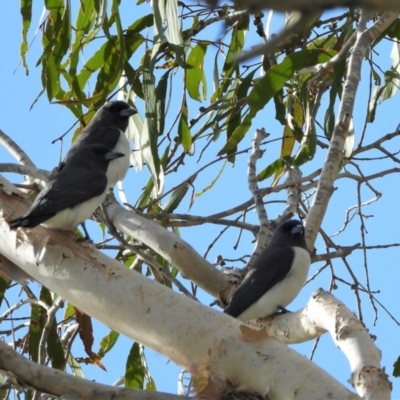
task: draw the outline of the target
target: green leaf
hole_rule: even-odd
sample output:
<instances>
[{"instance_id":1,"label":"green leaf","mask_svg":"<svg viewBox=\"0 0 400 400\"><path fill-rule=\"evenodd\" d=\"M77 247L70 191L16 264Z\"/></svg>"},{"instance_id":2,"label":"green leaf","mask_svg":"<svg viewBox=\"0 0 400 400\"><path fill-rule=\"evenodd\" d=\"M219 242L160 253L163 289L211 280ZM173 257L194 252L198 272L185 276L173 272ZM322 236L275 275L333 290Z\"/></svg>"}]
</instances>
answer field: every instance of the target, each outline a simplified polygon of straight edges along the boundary
<instances>
[{"instance_id":1,"label":"green leaf","mask_svg":"<svg viewBox=\"0 0 400 400\"><path fill-rule=\"evenodd\" d=\"M222 81L218 88L214 93L211 98L211 102L215 102L219 98L227 91L231 83L231 77L235 71L238 76L240 74L239 70L239 66L234 62L235 55L241 51L243 47L244 43L244 38L245 32L234 27L232 31L232 36L229 48L223 68L222 77Z\"/></svg>"},{"instance_id":2,"label":"green leaf","mask_svg":"<svg viewBox=\"0 0 400 400\"><path fill-rule=\"evenodd\" d=\"M268 102L282 89L287 81L292 78L296 71L307 66L328 61L336 53L335 51L313 50L306 50L291 54L284 59L283 62L270 68L266 73L263 78L257 81L248 97L248 103L250 110L240 126L237 128L228 141L218 154L219 155L232 152L248 131L251 125L253 119L259 111L263 109Z\"/></svg>"},{"instance_id":3,"label":"green leaf","mask_svg":"<svg viewBox=\"0 0 400 400\"><path fill-rule=\"evenodd\" d=\"M185 181L176 188L171 195L169 199L163 207L163 211L166 213L173 213L174 211L180 204L185 197L190 187L193 187L193 183L197 176L197 174L193 176L192 176L190 180L191 181Z\"/></svg>"},{"instance_id":4,"label":"green leaf","mask_svg":"<svg viewBox=\"0 0 400 400\"><path fill-rule=\"evenodd\" d=\"M50 54L46 56L46 60L43 60L42 80L45 84L47 95L50 102L55 98L58 98L61 91L60 81L59 79L60 77L58 69L53 56Z\"/></svg>"},{"instance_id":5,"label":"green leaf","mask_svg":"<svg viewBox=\"0 0 400 400\"><path fill-rule=\"evenodd\" d=\"M69 353L67 361L68 365L70 368L73 375L81 378L85 379L85 375L82 368L80 363L73 357L71 353Z\"/></svg>"},{"instance_id":6,"label":"green leaf","mask_svg":"<svg viewBox=\"0 0 400 400\"><path fill-rule=\"evenodd\" d=\"M333 85L330 90L330 99L329 103L324 119L324 130L325 136L329 139L331 138L334 130L335 124L335 113L334 108L336 97L337 92L337 88Z\"/></svg>"},{"instance_id":7,"label":"green leaf","mask_svg":"<svg viewBox=\"0 0 400 400\"><path fill-rule=\"evenodd\" d=\"M142 31L144 29L149 28L153 26L153 14L149 14L147 15L142 17L133 22L127 29L126 32L128 34Z\"/></svg>"},{"instance_id":8,"label":"green leaf","mask_svg":"<svg viewBox=\"0 0 400 400\"><path fill-rule=\"evenodd\" d=\"M168 83L168 79L173 69L169 69L160 79L157 86L155 90L157 115L157 125L158 135L160 136L164 133L165 119L165 108L167 91Z\"/></svg>"},{"instance_id":9,"label":"green leaf","mask_svg":"<svg viewBox=\"0 0 400 400\"><path fill-rule=\"evenodd\" d=\"M154 82L154 77L151 71L151 60L149 57L148 53L145 54L143 66L143 89L145 100L145 111L146 119L142 133L142 152L143 158L152 176L157 193L160 186L160 161L158 153L158 148L157 144L158 136L156 97Z\"/></svg>"},{"instance_id":10,"label":"green leaf","mask_svg":"<svg viewBox=\"0 0 400 400\"><path fill-rule=\"evenodd\" d=\"M287 124L286 123L286 108L283 101L284 93L283 88L276 93L273 97L274 100L276 113L275 114L275 119L281 123L283 125Z\"/></svg>"},{"instance_id":11,"label":"green leaf","mask_svg":"<svg viewBox=\"0 0 400 400\"><path fill-rule=\"evenodd\" d=\"M142 363L142 359L140 349L140 345L135 342L132 347L129 354L126 364L125 379L125 387L133 389L143 389L144 383L145 369Z\"/></svg>"},{"instance_id":12,"label":"green leaf","mask_svg":"<svg viewBox=\"0 0 400 400\"><path fill-rule=\"evenodd\" d=\"M11 279L7 279L1 276L0 277L0 305L1 305L4 298L5 293L8 288L9 285L11 281L9 280Z\"/></svg>"},{"instance_id":13,"label":"green leaf","mask_svg":"<svg viewBox=\"0 0 400 400\"><path fill-rule=\"evenodd\" d=\"M68 303L68 305L65 310L63 318L64 320L69 318L75 315L75 310L74 306L70 303Z\"/></svg>"},{"instance_id":14,"label":"green leaf","mask_svg":"<svg viewBox=\"0 0 400 400\"><path fill-rule=\"evenodd\" d=\"M149 63L146 67L149 73L153 74L154 67L157 60L157 55L160 49L161 45L165 41L164 28L163 24L165 19L165 1L157 1L152 3L154 27L153 29L154 31L153 47L151 53ZM145 62L142 64L145 65ZM145 60L147 56L146 54Z\"/></svg>"},{"instance_id":15,"label":"green leaf","mask_svg":"<svg viewBox=\"0 0 400 400\"><path fill-rule=\"evenodd\" d=\"M74 84L74 89L77 94L83 94L84 88L88 80L92 75L94 73L101 68L106 59L110 58L113 47L113 42L107 41L102 45L86 63L78 75Z\"/></svg>"},{"instance_id":16,"label":"green leaf","mask_svg":"<svg viewBox=\"0 0 400 400\"><path fill-rule=\"evenodd\" d=\"M47 354L51 362L51 367L57 369L64 370L66 362L64 355L64 351L60 341L57 331L57 321L55 317L51 326L47 341ZM43 285L40 294L40 300L50 306L52 306L54 302L52 297L52 293L45 287ZM43 316L42 323L42 328L44 325L47 321L47 316Z\"/></svg>"},{"instance_id":17,"label":"green leaf","mask_svg":"<svg viewBox=\"0 0 400 400\"><path fill-rule=\"evenodd\" d=\"M94 23L95 12L93 0L81 0L81 6L78 13L75 25L75 29L78 31L82 31L83 34L88 34Z\"/></svg>"},{"instance_id":18,"label":"green leaf","mask_svg":"<svg viewBox=\"0 0 400 400\"><path fill-rule=\"evenodd\" d=\"M393 21L393 22L384 32L382 36L388 36L392 39L396 39L400 40L400 20L398 19L397 19Z\"/></svg>"},{"instance_id":19,"label":"green leaf","mask_svg":"<svg viewBox=\"0 0 400 400\"><path fill-rule=\"evenodd\" d=\"M182 145L186 153L189 153L191 149L192 145L192 138L188 123L188 111L186 102L186 98L184 98L181 110L181 117L178 126L178 133L180 142Z\"/></svg>"},{"instance_id":20,"label":"green leaf","mask_svg":"<svg viewBox=\"0 0 400 400\"><path fill-rule=\"evenodd\" d=\"M25 69L26 75L29 75L29 71L28 66L26 60L26 54L29 48L27 40L27 35L31 24L32 10L32 0L21 0L21 6L20 10L22 17L22 40L20 50L21 55L22 63Z\"/></svg>"},{"instance_id":21,"label":"green leaf","mask_svg":"<svg viewBox=\"0 0 400 400\"><path fill-rule=\"evenodd\" d=\"M119 0L113 0L112 7L111 7L113 18L114 18L117 30L117 34L118 40L113 40L113 45L111 53L108 58L104 60L104 63L98 74L94 94L91 98L100 104L107 96L118 84L123 72L123 68L125 64L126 56L124 35L119 13ZM104 23L103 28L104 30Z\"/></svg>"},{"instance_id":22,"label":"green leaf","mask_svg":"<svg viewBox=\"0 0 400 400\"><path fill-rule=\"evenodd\" d=\"M101 339L100 344L100 348L98 352L98 357L103 358L105 354L111 350L113 348L117 341L120 335L118 332L111 330L106 336Z\"/></svg>"},{"instance_id":23,"label":"green leaf","mask_svg":"<svg viewBox=\"0 0 400 400\"><path fill-rule=\"evenodd\" d=\"M288 124L284 128L283 132L283 136L281 148L280 156L282 159L286 159L291 156L296 140L296 136L295 136L293 131ZM280 175L283 171L283 167L282 170L276 171L275 172L275 176L274 182L277 178L278 180L278 175Z\"/></svg>"},{"instance_id":24,"label":"green leaf","mask_svg":"<svg viewBox=\"0 0 400 400\"><path fill-rule=\"evenodd\" d=\"M219 73L218 62L219 58L218 57L219 53L217 51L216 54L214 58L213 73L213 77L214 91L217 92L219 88Z\"/></svg>"},{"instance_id":25,"label":"green leaf","mask_svg":"<svg viewBox=\"0 0 400 400\"><path fill-rule=\"evenodd\" d=\"M251 87L253 79L255 74L258 70L258 69L259 68L255 69L249 73L243 78L242 78L240 83L236 91L236 93L237 99L241 99L247 96L249 88Z\"/></svg>"},{"instance_id":26,"label":"green leaf","mask_svg":"<svg viewBox=\"0 0 400 400\"><path fill-rule=\"evenodd\" d=\"M183 59L184 49L182 36L181 31L181 21L178 15L178 0L166 0L166 4L165 15L167 22L167 30L169 46L176 54L176 61L179 65L183 65Z\"/></svg>"},{"instance_id":27,"label":"green leaf","mask_svg":"<svg viewBox=\"0 0 400 400\"><path fill-rule=\"evenodd\" d=\"M393 70L386 71L385 74L385 82L386 82L383 88L382 97L382 102L395 96L398 90L400 81L398 73L392 69Z\"/></svg>"},{"instance_id":28,"label":"green leaf","mask_svg":"<svg viewBox=\"0 0 400 400\"><path fill-rule=\"evenodd\" d=\"M393 376L398 377L400 376L400 356L399 356L393 365L394 369L393 370Z\"/></svg>"},{"instance_id":29,"label":"green leaf","mask_svg":"<svg viewBox=\"0 0 400 400\"><path fill-rule=\"evenodd\" d=\"M227 162L225 159L221 167L216 176L209 185L206 186L203 190L198 193L195 194L195 197L199 197L208 191L213 188L216 183L222 175L224 169L227 163Z\"/></svg>"},{"instance_id":30,"label":"green leaf","mask_svg":"<svg viewBox=\"0 0 400 400\"><path fill-rule=\"evenodd\" d=\"M285 164L283 159L279 158L267 167L257 175L257 181L262 181L270 177L275 174L276 174L284 168Z\"/></svg>"},{"instance_id":31,"label":"green leaf","mask_svg":"<svg viewBox=\"0 0 400 400\"><path fill-rule=\"evenodd\" d=\"M371 123L374 121L376 114L376 110L378 103L379 100L385 87L381 87L377 85L376 85L373 90L371 96L368 106L367 122Z\"/></svg>"},{"instance_id":32,"label":"green leaf","mask_svg":"<svg viewBox=\"0 0 400 400\"><path fill-rule=\"evenodd\" d=\"M131 89L140 99L144 99L144 96L142 83L139 78L139 73L128 63L130 62L126 62L124 68L125 74L127 78L131 85Z\"/></svg>"},{"instance_id":33,"label":"green leaf","mask_svg":"<svg viewBox=\"0 0 400 400\"><path fill-rule=\"evenodd\" d=\"M186 70L185 77L185 81L187 90L191 98L200 102L206 98L206 81L204 71L204 60L207 48L207 44L203 42L199 42L192 50L189 55L187 59L187 63L193 67ZM203 89L200 93L200 85L202 85Z\"/></svg>"},{"instance_id":34,"label":"green leaf","mask_svg":"<svg viewBox=\"0 0 400 400\"><path fill-rule=\"evenodd\" d=\"M309 161L314 157L316 150L316 133L315 124L313 119L310 120L311 127L309 130L309 134L304 136L301 146L298 152L295 157L294 162L295 165L299 166Z\"/></svg>"},{"instance_id":35,"label":"green leaf","mask_svg":"<svg viewBox=\"0 0 400 400\"><path fill-rule=\"evenodd\" d=\"M40 339L42 334L43 326L41 322L41 318L44 318L46 314L46 310L44 310L40 305L32 304L31 308L31 312L29 328L29 344L28 349L30 357L33 361L37 362L38 360L39 345Z\"/></svg>"}]
</instances>

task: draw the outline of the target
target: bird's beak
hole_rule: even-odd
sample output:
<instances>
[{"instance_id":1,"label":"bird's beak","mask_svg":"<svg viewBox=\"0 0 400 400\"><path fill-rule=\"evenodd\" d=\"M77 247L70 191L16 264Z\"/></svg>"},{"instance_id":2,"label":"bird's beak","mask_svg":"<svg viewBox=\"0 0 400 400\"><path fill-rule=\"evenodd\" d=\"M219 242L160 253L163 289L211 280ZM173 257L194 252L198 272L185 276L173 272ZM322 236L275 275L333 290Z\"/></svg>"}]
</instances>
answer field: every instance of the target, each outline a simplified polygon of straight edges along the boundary
<instances>
[{"instance_id":1,"label":"bird's beak","mask_svg":"<svg viewBox=\"0 0 400 400\"><path fill-rule=\"evenodd\" d=\"M303 234L304 232L304 226L302 225L298 225L293 228L292 227L291 233L292 235L299 234Z\"/></svg>"},{"instance_id":2,"label":"bird's beak","mask_svg":"<svg viewBox=\"0 0 400 400\"><path fill-rule=\"evenodd\" d=\"M108 160L113 160L118 158L126 156L123 153L114 151L109 151L109 152L105 154L105 159Z\"/></svg>"},{"instance_id":3,"label":"bird's beak","mask_svg":"<svg viewBox=\"0 0 400 400\"><path fill-rule=\"evenodd\" d=\"M120 111L119 115L122 117L129 117L137 113L137 110L136 110L132 108L127 108L129 109L125 109L121 111Z\"/></svg>"}]
</instances>

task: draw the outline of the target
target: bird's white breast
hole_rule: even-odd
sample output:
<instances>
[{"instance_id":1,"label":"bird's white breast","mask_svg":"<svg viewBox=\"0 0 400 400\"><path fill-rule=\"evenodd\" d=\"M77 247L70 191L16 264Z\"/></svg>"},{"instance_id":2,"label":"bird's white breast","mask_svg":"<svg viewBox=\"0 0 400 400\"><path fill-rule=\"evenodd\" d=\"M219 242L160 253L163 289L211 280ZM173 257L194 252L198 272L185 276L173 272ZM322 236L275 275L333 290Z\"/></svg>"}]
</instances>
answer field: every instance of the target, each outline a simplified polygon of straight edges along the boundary
<instances>
[{"instance_id":1,"label":"bird's white breast","mask_svg":"<svg viewBox=\"0 0 400 400\"><path fill-rule=\"evenodd\" d=\"M245 322L254 319L264 317L271 315L279 310L279 307L285 307L293 301L302 288L307 278L308 273L311 261L308 251L299 247L293 247L295 255L290 272L285 278L270 289L256 302L239 315L238 319Z\"/></svg>"},{"instance_id":2,"label":"bird's white breast","mask_svg":"<svg viewBox=\"0 0 400 400\"><path fill-rule=\"evenodd\" d=\"M102 203L106 196L107 191L105 190L103 194L95 197L85 202L79 204L71 208L65 209L59 212L53 217L41 224L42 225L48 228L66 230L70 230L74 229L81 223L91 216L98 206Z\"/></svg>"},{"instance_id":3,"label":"bird's white breast","mask_svg":"<svg viewBox=\"0 0 400 400\"><path fill-rule=\"evenodd\" d=\"M113 151L120 152L124 154L125 156L111 161L106 174L108 179L108 187L113 186L119 181L123 180L129 168L130 162L130 157L131 151L129 142L124 132L121 131L119 139Z\"/></svg>"}]
</instances>

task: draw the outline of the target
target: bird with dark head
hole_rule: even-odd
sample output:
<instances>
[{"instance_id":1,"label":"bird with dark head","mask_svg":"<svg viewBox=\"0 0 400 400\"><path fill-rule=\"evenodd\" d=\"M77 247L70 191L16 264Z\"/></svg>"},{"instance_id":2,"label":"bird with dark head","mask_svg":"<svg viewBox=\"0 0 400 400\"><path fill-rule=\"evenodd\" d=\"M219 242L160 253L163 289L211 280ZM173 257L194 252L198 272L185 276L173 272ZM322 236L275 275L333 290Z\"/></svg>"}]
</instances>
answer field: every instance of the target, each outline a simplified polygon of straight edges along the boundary
<instances>
[{"instance_id":1,"label":"bird with dark head","mask_svg":"<svg viewBox=\"0 0 400 400\"><path fill-rule=\"evenodd\" d=\"M106 174L110 163L117 159L126 156L122 153L110 150L105 146L98 144L91 144L76 149L66 164L58 173L54 174L44 188L39 194L26 214L9 222L11 230L20 227L32 228L40 224L49 228L68 230L72 229L89 217L104 200L109 186Z\"/></svg>"},{"instance_id":2,"label":"bird with dark head","mask_svg":"<svg viewBox=\"0 0 400 400\"><path fill-rule=\"evenodd\" d=\"M297 220L291 220L281 223L275 230L268 245L261 253L247 273L243 281L233 295L229 305L225 308L224 312L244 322L255 319L267 317L281 310L294 300L306 281L311 261L306 245L303 224Z\"/></svg>"},{"instance_id":3,"label":"bird with dark head","mask_svg":"<svg viewBox=\"0 0 400 400\"><path fill-rule=\"evenodd\" d=\"M125 177L130 165L130 146L127 138L125 132L128 127L130 117L138 112L131 108L125 101L111 101L102 106L97 112L91 121L82 131L69 150L64 160L58 168L60 172L71 158L81 147L93 144L100 144L114 151L122 153L126 156L109 163L110 165L107 171L108 185L113 186Z\"/></svg>"}]
</instances>

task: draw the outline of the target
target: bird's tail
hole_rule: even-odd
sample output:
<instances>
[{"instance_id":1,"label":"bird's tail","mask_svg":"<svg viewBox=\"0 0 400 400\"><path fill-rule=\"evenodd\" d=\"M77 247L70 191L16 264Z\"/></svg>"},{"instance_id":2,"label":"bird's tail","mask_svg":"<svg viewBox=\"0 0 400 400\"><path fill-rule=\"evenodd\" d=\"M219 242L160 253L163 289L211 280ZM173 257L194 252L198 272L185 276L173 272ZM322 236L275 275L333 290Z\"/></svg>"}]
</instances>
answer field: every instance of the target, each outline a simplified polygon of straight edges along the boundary
<instances>
[{"instance_id":1,"label":"bird's tail","mask_svg":"<svg viewBox=\"0 0 400 400\"><path fill-rule=\"evenodd\" d=\"M9 225L11 230L17 229L17 228L26 226L26 225L28 221L25 217L20 217L15 219L14 219L8 222Z\"/></svg>"}]
</instances>

